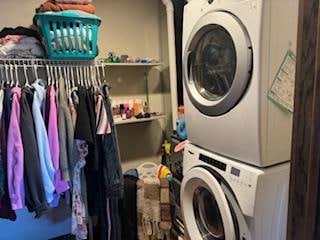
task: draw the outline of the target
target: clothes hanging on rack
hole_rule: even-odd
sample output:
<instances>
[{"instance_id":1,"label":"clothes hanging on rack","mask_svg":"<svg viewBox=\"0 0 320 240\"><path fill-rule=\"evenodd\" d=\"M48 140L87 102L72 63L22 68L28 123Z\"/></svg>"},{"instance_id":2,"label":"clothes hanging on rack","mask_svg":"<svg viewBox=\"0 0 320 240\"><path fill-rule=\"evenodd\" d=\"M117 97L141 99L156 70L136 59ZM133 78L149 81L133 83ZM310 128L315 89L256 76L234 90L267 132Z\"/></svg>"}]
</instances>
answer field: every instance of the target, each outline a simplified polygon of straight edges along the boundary
<instances>
[{"instance_id":1,"label":"clothes hanging on rack","mask_svg":"<svg viewBox=\"0 0 320 240\"><path fill-rule=\"evenodd\" d=\"M36 218L41 217L49 208L46 199L44 191L44 185L42 181L42 175L40 162L35 131L32 114L32 110L33 94L29 88L23 88L21 97L20 101L21 113L21 117L20 121L22 141L24 148L24 170L25 188L26 204L30 212L36 212Z\"/></svg>"},{"instance_id":2,"label":"clothes hanging on rack","mask_svg":"<svg viewBox=\"0 0 320 240\"><path fill-rule=\"evenodd\" d=\"M77 239L107 239L116 240L121 239L121 223L118 202L123 195L123 181L118 144L107 85L99 85L95 75L91 75L85 72L86 66L80 71L80 80L76 87L74 79L70 80L70 74L63 76L61 68L55 67L55 74L47 67L48 85L45 80L38 79L30 85L25 73L25 81L19 81L19 74L0 74L1 78L8 75L10 79L2 79L5 87L0 87L0 114L3 105L1 121L1 153L0 184L2 191L2 197L0 205L0 218L16 219L14 210L27 207L30 212L35 212L35 217L40 217L51 207L57 207L61 199L67 198L69 190L72 195L71 207L72 211L72 225L70 229ZM37 66L31 66L37 78ZM8 68L3 66L0 61L0 71ZM4 95L1 99L1 90ZM25 83L23 87L20 82Z\"/></svg>"},{"instance_id":3,"label":"clothes hanging on rack","mask_svg":"<svg viewBox=\"0 0 320 240\"><path fill-rule=\"evenodd\" d=\"M25 205L24 175L24 156L22 140L20 128L20 108L21 88L15 86L12 90L12 109L10 117L10 121L9 125L7 143L7 165L8 185L9 195L11 202L12 209L15 210L23 208Z\"/></svg>"},{"instance_id":4,"label":"clothes hanging on rack","mask_svg":"<svg viewBox=\"0 0 320 240\"><path fill-rule=\"evenodd\" d=\"M59 158L60 168L62 175L62 179L66 181L70 181L72 174L70 174L70 171L74 165L73 160L72 154L73 156L74 128L71 115L72 110L76 113L75 108L69 109L67 99L65 88L65 83L61 77L59 81L58 98L58 123L59 145L60 153Z\"/></svg>"},{"instance_id":5,"label":"clothes hanging on rack","mask_svg":"<svg viewBox=\"0 0 320 240\"><path fill-rule=\"evenodd\" d=\"M55 169L54 169L50 151L47 132L41 110L45 92L44 81L39 79L31 85L34 89L34 94L33 99L32 110L35 127L36 132L37 144L41 166L42 178L44 184L44 188L47 201L49 205L53 206L57 205L55 201L58 197L55 193L54 178Z\"/></svg>"},{"instance_id":6,"label":"clothes hanging on rack","mask_svg":"<svg viewBox=\"0 0 320 240\"><path fill-rule=\"evenodd\" d=\"M16 220L16 215L14 211L12 210L11 203L9 196L8 185L7 163L7 139L10 119L11 109L11 88L5 88L4 91L3 110L1 122L1 153L2 161L4 172L4 177L5 179L4 184L4 188L5 192L1 200L0 201L0 218L3 218L8 219L14 221Z\"/></svg>"}]
</instances>

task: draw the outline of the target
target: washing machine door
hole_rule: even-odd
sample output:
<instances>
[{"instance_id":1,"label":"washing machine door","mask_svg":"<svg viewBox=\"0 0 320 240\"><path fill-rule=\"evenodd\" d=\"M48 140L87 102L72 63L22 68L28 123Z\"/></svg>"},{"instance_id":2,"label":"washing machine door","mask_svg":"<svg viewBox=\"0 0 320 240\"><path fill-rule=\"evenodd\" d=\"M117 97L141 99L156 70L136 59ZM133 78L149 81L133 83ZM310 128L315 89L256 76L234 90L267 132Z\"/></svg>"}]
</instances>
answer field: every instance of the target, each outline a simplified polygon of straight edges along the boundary
<instances>
[{"instance_id":1,"label":"washing machine door","mask_svg":"<svg viewBox=\"0 0 320 240\"><path fill-rule=\"evenodd\" d=\"M191 240L247 240L251 239L249 230L237 201L233 195L231 190L221 181L217 178L218 174L211 169L207 169L203 167L196 167L187 172L187 173L183 180L181 187L181 204L185 227L189 235Z\"/></svg>"},{"instance_id":2,"label":"washing machine door","mask_svg":"<svg viewBox=\"0 0 320 240\"><path fill-rule=\"evenodd\" d=\"M210 116L218 116L226 113L236 106L245 92L251 78L252 66L252 49L250 39L246 30L242 23L232 14L225 12L211 12L201 18L195 25L190 35L184 50L183 62L184 74L184 83L189 98L195 107L204 114Z\"/></svg>"}]
</instances>

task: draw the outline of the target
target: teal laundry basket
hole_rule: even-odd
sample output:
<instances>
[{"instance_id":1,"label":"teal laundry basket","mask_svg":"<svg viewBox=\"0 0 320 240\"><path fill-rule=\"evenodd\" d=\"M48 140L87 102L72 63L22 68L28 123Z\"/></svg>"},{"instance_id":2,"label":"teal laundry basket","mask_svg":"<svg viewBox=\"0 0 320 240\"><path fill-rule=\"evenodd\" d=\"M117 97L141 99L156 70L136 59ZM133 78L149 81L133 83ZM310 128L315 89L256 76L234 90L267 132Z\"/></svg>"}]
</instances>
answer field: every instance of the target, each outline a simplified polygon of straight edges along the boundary
<instances>
[{"instance_id":1,"label":"teal laundry basket","mask_svg":"<svg viewBox=\"0 0 320 240\"><path fill-rule=\"evenodd\" d=\"M49 59L64 60L79 60L94 59L98 54L98 50L97 43L99 27L101 23L101 19L95 15L89 14L81 11L77 11L69 10L71 11L37 13L34 17L34 22L39 28L43 38L46 49L47 55Z\"/></svg>"}]
</instances>

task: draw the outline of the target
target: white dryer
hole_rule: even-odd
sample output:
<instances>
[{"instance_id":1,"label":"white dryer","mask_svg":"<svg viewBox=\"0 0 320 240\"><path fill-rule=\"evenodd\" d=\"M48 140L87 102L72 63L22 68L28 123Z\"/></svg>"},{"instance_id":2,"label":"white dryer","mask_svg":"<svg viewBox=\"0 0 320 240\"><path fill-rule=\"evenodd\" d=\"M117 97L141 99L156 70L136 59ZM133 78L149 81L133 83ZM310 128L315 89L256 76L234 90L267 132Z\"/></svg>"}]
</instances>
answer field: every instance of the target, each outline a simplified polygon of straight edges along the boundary
<instances>
[{"instance_id":1,"label":"white dryer","mask_svg":"<svg viewBox=\"0 0 320 240\"><path fill-rule=\"evenodd\" d=\"M192 0L184 7L183 49L184 91L186 123L189 140L195 144L216 153L257 166L269 166L290 159L291 136L292 126L292 114L281 109L268 99L267 94L273 82L279 68L289 49L295 52L296 46L298 14L298 0Z\"/></svg>"},{"instance_id":2,"label":"white dryer","mask_svg":"<svg viewBox=\"0 0 320 240\"><path fill-rule=\"evenodd\" d=\"M181 188L181 204L185 227L190 236L190 240L214 240L218 239L233 240L286 240L287 213L289 182L289 175L290 163L287 162L267 168L260 169L249 165L227 159L217 155L208 152L190 144L185 148L184 155L184 177Z\"/></svg>"}]
</instances>

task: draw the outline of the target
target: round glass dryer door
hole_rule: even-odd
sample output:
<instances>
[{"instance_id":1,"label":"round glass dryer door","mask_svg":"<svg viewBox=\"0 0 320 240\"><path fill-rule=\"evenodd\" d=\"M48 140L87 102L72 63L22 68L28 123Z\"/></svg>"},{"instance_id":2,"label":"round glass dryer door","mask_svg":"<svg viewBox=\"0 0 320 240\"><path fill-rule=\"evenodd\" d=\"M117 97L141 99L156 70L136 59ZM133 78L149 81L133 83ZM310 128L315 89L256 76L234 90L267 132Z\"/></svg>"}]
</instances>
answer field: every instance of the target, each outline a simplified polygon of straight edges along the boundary
<instances>
[{"instance_id":1,"label":"round glass dryer door","mask_svg":"<svg viewBox=\"0 0 320 240\"><path fill-rule=\"evenodd\" d=\"M252 63L252 50L250 41L247 33L241 22L232 15L225 12L213 12L206 15L198 21L193 30L187 43L184 54L184 78L186 90L191 101L199 111L209 116L218 116L224 114L233 108L239 101L245 92L251 77Z\"/></svg>"}]
</instances>

